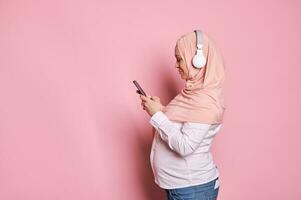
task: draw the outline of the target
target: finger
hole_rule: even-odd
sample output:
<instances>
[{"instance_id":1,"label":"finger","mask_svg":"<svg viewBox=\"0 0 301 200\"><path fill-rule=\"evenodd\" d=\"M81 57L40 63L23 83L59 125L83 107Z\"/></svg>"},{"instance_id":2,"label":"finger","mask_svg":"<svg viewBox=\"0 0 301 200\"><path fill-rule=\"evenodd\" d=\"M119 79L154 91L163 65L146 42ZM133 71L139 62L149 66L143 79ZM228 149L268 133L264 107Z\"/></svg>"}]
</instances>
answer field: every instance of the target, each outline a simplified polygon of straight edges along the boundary
<instances>
[{"instance_id":1,"label":"finger","mask_svg":"<svg viewBox=\"0 0 301 200\"><path fill-rule=\"evenodd\" d=\"M145 99L143 99L143 97L140 98L143 103L145 103L146 101ZM142 95L143 96L143 95Z\"/></svg>"},{"instance_id":2,"label":"finger","mask_svg":"<svg viewBox=\"0 0 301 200\"><path fill-rule=\"evenodd\" d=\"M141 105L143 108L144 110L145 108L145 106L143 102L142 101Z\"/></svg>"},{"instance_id":3,"label":"finger","mask_svg":"<svg viewBox=\"0 0 301 200\"><path fill-rule=\"evenodd\" d=\"M145 101L146 102L150 100L151 99L143 95L140 95L141 99Z\"/></svg>"},{"instance_id":4,"label":"finger","mask_svg":"<svg viewBox=\"0 0 301 200\"><path fill-rule=\"evenodd\" d=\"M141 93L140 95L139 95L141 100L144 101L143 96Z\"/></svg>"},{"instance_id":5,"label":"finger","mask_svg":"<svg viewBox=\"0 0 301 200\"><path fill-rule=\"evenodd\" d=\"M154 96L152 96L151 99L157 101L159 100L159 98Z\"/></svg>"},{"instance_id":6,"label":"finger","mask_svg":"<svg viewBox=\"0 0 301 200\"><path fill-rule=\"evenodd\" d=\"M149 107L149 104L146 102L144 102L144 106L145 108Z\"/></svg>"}]
</instances>

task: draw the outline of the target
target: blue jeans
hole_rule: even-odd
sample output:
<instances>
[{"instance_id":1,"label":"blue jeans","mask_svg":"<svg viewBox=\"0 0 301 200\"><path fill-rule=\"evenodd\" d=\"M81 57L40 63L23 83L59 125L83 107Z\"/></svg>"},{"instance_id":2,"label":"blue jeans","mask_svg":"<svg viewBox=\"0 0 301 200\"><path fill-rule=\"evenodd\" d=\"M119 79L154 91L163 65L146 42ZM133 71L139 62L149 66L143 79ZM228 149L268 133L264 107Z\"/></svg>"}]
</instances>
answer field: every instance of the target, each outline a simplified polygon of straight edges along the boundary
<instances>
[{"instance_id":1,"label":"blue jeans","mask_svg":"<svg viewBox=\"0 0 301 200\"><path fill-rule=\"evenodd\" d=\"M200 184L200 185L186 187L173 189L165 189L167 197L167 200L216 200L218 195L219 189L219 185L216 185L216 189L215 186L216 182L219 178L217 177L216 179L204 184Z\"/></svg>"}]
</instances>

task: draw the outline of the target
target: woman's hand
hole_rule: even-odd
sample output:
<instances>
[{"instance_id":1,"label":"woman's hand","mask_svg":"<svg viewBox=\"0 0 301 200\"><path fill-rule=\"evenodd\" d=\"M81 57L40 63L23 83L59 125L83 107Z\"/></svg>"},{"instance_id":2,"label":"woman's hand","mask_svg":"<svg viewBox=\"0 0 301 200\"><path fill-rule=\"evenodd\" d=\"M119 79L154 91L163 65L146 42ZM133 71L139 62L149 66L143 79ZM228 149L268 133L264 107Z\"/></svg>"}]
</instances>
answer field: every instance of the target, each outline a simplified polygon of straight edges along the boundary
<instances>
[{"instance_id":1,"label":"woman's hand","mask_svg":"<svg viewBox=\"0 0 301 200\"><path fill-rule=\"evenodd\" d=\"M159 97L155 96L145 96L141 94L140 95L140 99L142 100L141 105L142 105L144 110L146 110L149 115L151 116L155 114L157 112L162 110L164 106L161 104L160 99Z\"/></svg>"}]
</instances>

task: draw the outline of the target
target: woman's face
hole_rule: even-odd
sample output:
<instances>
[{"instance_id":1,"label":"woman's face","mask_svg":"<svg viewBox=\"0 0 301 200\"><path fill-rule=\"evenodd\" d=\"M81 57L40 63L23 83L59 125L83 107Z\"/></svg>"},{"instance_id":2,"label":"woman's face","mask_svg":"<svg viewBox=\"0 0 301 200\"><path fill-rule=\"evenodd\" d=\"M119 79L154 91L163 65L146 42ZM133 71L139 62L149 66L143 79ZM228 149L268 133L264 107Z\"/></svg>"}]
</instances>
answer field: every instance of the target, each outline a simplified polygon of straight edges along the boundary
<instances>
[{"instance_id":1,"label":"woman's face","mask_svg":"<svg viewBox=\"0 0 301 200\"><path fill-rule=\"evenodd\" d=\"M188 76L188 71L186 65L184 61L180 55L177 45L176 44L175 51L175 56L177 61L176 62L175 66L178 70L180 74L182 79L187 80Z\"/></svg>"}]
</instances>

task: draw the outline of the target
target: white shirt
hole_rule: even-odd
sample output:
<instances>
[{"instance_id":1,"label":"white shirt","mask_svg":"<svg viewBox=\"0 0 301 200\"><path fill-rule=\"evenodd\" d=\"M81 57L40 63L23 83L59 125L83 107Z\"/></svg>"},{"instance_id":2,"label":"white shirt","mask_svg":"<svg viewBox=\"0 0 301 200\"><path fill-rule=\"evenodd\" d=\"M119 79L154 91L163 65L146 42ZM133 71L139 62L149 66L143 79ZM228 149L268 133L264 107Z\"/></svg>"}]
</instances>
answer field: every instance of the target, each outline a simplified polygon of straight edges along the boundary
<instances>
[{"instance_id":1,"label":"white shirt","mask_svg":"<svg viewBox=\"0 0 301 200\"><path fill-rule=\"evenodd\" d=\"M172 189L197 185L209 182L209 181L213 180L219 176L219 172L217 167L214 162L211 152L209 150L215 135L221 128L222 124L208 124L188 122L181 123L169 120L165 114L161 111L157 111L151 118L149 122L156 130L153 140L150 156L150 161L156 184L160 187L166 189Z\"/></svg>"}]
</instances>

